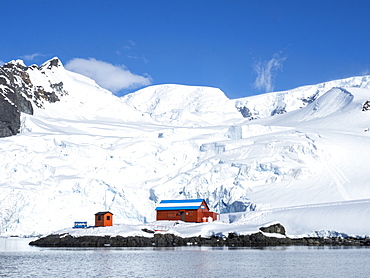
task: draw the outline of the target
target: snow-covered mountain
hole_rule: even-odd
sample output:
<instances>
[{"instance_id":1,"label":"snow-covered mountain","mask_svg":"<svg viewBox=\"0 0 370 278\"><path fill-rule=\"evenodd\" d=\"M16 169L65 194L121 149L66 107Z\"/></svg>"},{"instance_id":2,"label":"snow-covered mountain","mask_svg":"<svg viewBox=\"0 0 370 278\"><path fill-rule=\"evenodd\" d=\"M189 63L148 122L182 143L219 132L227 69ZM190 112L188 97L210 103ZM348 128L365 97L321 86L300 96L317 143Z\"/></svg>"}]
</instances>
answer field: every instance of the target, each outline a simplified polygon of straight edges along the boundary
<instances>
[{"instance_id":1,"label":"snow-covered mountain","mask_svg":"<svg viewBox=\"0 0 370 278\"><path fill-rule=\"evenodd\" d=\"M18 59L0 67L0 137L0 198L0 236L42 234L71 226L74 221L83 220L93 224L93 214L104 209L113 212L116 223L137 223L155 220L155 206L162 199L205 198L213 210L222 213L223 219L238 224L256 224L279 220L291 235L301 235L323 230L329 230L356 235L369 235L370 199L369 168L370 146L370 76L356 77L297 88L289 91L277 92L233 100L228 99L221 90L214 88L174 85L151 86L120 98L100 87L91 79L66 70L58 59L54 58L40 66L27 67Z\"/></svg>"}]
</instances>

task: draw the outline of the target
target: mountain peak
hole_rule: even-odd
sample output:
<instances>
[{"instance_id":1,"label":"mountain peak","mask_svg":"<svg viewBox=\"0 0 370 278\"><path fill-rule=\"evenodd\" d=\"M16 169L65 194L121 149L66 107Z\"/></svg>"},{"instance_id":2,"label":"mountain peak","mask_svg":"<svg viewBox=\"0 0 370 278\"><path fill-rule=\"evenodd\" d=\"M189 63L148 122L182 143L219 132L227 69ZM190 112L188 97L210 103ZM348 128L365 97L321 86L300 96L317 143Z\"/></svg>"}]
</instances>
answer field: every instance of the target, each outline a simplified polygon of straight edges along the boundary
<instances>
[{"instance_id":1,"label":"mountain peak","mask_svg":"<svg viewBox=\"0 0 370 278\"><path fill-rule=\"evenodd\" d=\"M45 102L53 103L59 101L62 96L68 94L63 86L63 77L55 73L53 69L58 68L64 69L60 60L56 56L39 67L35 65L27 67L21 59L13 60L5 64L0 67L0 111L3 111L0 115L0 137L5 137L17 134L20 128L20 113L33 114L35 110L34 106L38 108L44 108Z\"/></svg>"},{"instance_id":2,"label":"mountain peak","mask_svg":"<svg viewBox=\"0 0 370 278\"><path fill-rule=\"evenodd\" d=\"M3 67L11 67L15 66L23 68L27 68L27 67L24 62L24 61L20 59L15 59L17 60L12 60L4 64Z\"/></svg>"},{"instance_id":3,"label":"mountain peak","mask_svg":"<svg viewBox=\"0 0 370 278\"><path fill-rule=\"evenodd\" d=\"M51 69L55 67L57 68L59 67L63 67L63 65L59 58L57 57L55 57L43 63L40 67L41 68L46 68L50 70Z\"/></svg>"},{"instance_id":4,"label":"mountain peak","mask_svg":"<svg viewBox=\"0 0 370 278\"><path fill-rule=\"evenodd\" d=\"M121 97L123 101L134 108L138 111L149 114L155 120L159 122L184 125L203 125L214 121L222 122L228 119L235 119L242 118L233 104L220 89L211 87L191 86L172 84L150 86L128 95Z\"/></svg>"}]
</instances>

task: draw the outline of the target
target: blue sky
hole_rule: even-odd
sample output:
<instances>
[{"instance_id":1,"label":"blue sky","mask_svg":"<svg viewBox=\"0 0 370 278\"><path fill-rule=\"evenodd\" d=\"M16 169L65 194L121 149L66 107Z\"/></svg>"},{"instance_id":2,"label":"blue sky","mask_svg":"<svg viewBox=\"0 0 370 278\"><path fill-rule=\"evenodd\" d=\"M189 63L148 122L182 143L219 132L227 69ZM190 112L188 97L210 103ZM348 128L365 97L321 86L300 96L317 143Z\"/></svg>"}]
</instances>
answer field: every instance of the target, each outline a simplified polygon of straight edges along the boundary
<instances>
[{"instance_id":1,"label":"blue sky","mask_svg":"<svg viewBox=\"0 0 370 278\"><path fill-rule=\"evenodd\" d=\"M40 64L55 56L59 57L68 69L85 73L96 79L98 83L105 82L104 86L120 95L151 84L164 84L168 83L219 87L230 99L259 94L269 91L279 91L346 77L370 74L370 0L283 1L213 0L140 0L130 1L120 0L112 1L108 0L20 1L2 1L1 8L2 26L1 30L0 61L5 62L19 58L23 59L27 65Z\"/></svg>"}]
</instances>

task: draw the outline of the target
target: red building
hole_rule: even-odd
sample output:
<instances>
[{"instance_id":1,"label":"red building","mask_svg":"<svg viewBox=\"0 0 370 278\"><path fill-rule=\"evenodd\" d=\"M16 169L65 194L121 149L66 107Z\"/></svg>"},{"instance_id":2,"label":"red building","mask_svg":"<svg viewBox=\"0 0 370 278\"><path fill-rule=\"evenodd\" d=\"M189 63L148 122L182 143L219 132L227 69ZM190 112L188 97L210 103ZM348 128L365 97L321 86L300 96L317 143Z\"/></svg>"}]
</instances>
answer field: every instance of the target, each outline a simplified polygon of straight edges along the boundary
<instances>
[{"instance_id":1,"label":"red building","mask_svg":"<svg viewBox=\"0 0 370 278\"><path fill-rule=\"evenodd\" d=\"M190 199L186 200L162 200L158 205L156 209L157 213L157 220L181 220L185 222L210 222L219 219L219 214L214 212L209 211L209 208L207 204L204 199Z\"/></svg>"},{"instance_id":2,"label":"red building","mask_svg":"<svg viewBox=\"0 0 370 278\"><path fill-rule=\"evenodd\" d=\"M99 212L95 214L95 226L97 227L112 226L113 224L113 215L111 212L107 211L105 212Z\"/></svg>"}]
</instances>

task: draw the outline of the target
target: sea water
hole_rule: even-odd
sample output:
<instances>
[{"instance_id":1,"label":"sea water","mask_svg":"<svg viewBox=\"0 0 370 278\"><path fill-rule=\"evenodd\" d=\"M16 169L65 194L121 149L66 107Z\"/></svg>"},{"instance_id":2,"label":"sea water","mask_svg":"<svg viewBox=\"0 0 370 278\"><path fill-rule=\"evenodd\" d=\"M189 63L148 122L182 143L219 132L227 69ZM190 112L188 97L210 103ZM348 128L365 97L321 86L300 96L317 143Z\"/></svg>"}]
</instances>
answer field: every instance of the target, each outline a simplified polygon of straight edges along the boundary
<instances>
[{"instance_id":1,"label":"sea water","mask_svg":"<svg viewBox=\"0 0 370 278\"><path fill-rule=\"evenodd\" d=\"M204 277L342 277L370 277L370 248L297 247L241 248L218 248L193 246L189 247L159 248L47 248L28 246L30 239L8 238L0 240L0 277Z\"/></svg>"}]
</instances>

